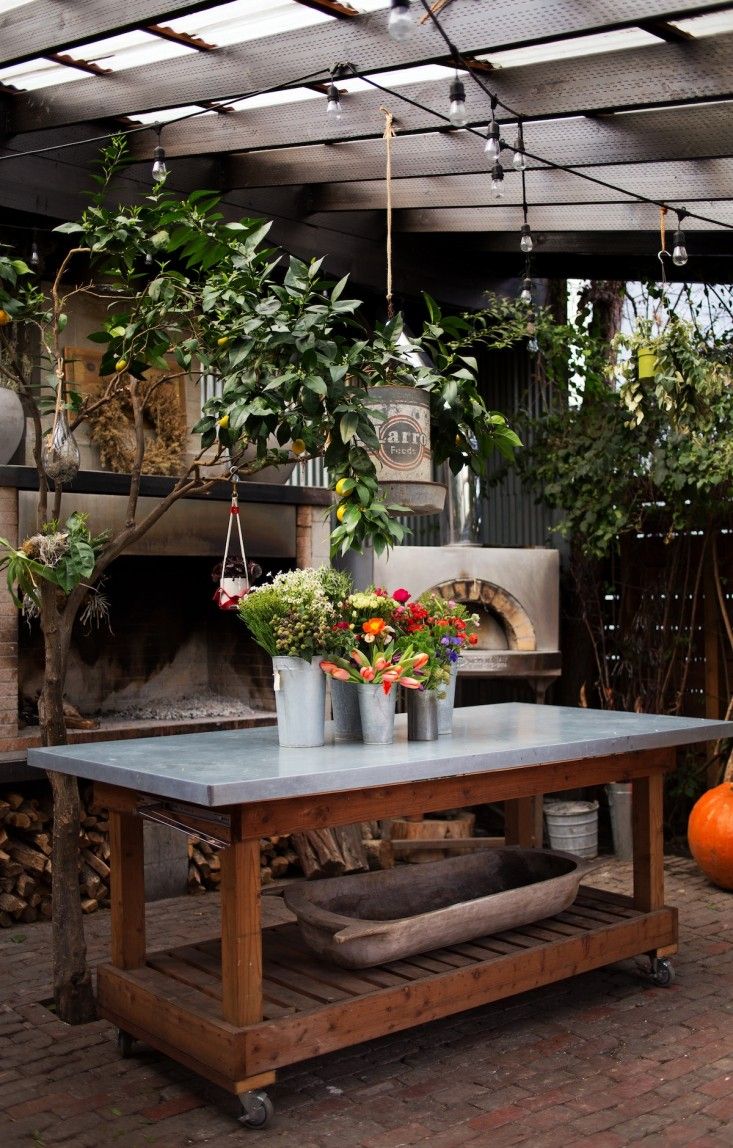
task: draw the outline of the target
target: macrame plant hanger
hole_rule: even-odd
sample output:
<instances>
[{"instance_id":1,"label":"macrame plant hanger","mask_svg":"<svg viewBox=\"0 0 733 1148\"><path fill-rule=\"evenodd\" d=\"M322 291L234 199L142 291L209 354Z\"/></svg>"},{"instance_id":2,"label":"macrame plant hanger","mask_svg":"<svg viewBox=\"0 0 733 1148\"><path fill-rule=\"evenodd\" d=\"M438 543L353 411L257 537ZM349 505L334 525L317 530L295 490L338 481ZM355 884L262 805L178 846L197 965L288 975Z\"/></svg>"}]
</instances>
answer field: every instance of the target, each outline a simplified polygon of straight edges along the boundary
<instances>
[{"instance_id":1,"label":"macrame plant hanger","mask_svg":"<svg viewBox=\"0 0 733 1148\"><path fill-rule=\"evenodd\" d=\"M234 610L249 591L248 567L243 538L238 500L238 486L239 478L237 468L232 466L230 470L232 489L230 512L219 585L214 594L214 599L222 610ZM244 573L232 576L227 575L227 566L230 556L230 547L232 536L232 523L236 521L243 572Z\"/></svg>"}]
</instances>

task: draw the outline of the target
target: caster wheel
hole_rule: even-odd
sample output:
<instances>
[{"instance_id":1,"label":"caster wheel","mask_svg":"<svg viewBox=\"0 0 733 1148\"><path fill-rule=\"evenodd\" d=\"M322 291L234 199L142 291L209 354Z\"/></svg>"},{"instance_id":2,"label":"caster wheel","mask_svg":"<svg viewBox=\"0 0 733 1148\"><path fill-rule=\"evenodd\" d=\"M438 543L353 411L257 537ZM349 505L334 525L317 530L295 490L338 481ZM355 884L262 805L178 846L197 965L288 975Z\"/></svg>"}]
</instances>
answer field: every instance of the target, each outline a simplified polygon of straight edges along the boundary
<instances>
[{"instance_id":1,"label":"caster wheel","mask_svg":"<svg viewBox=\"0 0 733 1148\"><path fill-rule=\"evenodd\" d=\"M671 962L667 959L652 959L651 979L653 984L659 987L670 987L675 979L675 971Z\"/></svg>"},{"instance_id":2,"label":"caster wheel","mask_svg":"<svg viewBox=\"0 0 733 1148\"><path fill-rule=\"evenodd\" d=\"M250 1092L243 1094L240 1098L242 1113L238 1120L243 1126L252 1129L262 1129L268 1125L274 1115L274 1106L266 1092Z\"/></svg>"},{"instance_id":3,"label":"caster wheel","mask_svg":"<svg viewBox=\"0 0 733 1148\"><path fill-rule=\"evenodd\" d=\"M119 1029L117 1036L117 1044L119 1052L122 1058L126 1059L132 1057L135 1042L134 1038L128 1033L123 1030Z\"/></svg>"}]
</instances>

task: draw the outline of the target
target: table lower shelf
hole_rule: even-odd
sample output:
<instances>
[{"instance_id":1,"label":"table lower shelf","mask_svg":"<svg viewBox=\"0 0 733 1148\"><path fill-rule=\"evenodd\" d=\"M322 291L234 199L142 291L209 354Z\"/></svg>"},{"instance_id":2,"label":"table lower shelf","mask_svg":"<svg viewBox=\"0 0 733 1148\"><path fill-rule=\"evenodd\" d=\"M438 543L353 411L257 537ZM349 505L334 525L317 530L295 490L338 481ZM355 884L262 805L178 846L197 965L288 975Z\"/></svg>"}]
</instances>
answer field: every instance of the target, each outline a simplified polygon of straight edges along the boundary
<instances>
[{"instance_id":1,"label":"table lower shelf","mask_svg":"<svg viewBox=\"0 0 733 1148\"><path fill-rule=\"evenodd\" d=\"M529 925L364 970L345 970L319 959L304 946L296 924L279 925L263 931L263 1021L240 1028L221 1018L220 941L214 940L147 955L145 967L129 971L105 964L98 971L99 1013L126 1031L234 1093L272 1082L276 1068L462 1011L639 954L658 950L673 951L677 940L677 910L667 907L648 913L635 909L630 899L583 886L574 904L562 913Z\"/></svg>"}]
</instances>

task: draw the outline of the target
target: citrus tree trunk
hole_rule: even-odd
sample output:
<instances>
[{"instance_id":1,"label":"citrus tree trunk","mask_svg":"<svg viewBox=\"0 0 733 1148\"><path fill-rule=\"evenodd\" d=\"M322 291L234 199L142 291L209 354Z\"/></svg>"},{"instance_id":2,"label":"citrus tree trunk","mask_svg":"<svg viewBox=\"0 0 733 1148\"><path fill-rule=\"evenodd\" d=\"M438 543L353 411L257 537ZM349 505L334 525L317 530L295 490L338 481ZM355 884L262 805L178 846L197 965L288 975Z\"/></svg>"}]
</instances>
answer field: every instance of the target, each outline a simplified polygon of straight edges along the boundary
<instances>
[{"instance_id":1,"label":"citrus tree trunk","mask_svg":"<svg viewBox=\"0 0 733 1148\"><path fill-rule=\"evenodd\" d=\"M52 873L53 980L55 1008L60 1019L71 1024L81 1024L96 1018L96 1009L86 951L78 876L78 847L80 824L80 807L77 778L49 771L54 804ZM73 618L67 618L57 609L56 588L45 584L41 589L41 612L45 652L45 673L40 709L43 746L64 745L67 741L63 710L63 692Z\"/></svg>"}]
</instances>

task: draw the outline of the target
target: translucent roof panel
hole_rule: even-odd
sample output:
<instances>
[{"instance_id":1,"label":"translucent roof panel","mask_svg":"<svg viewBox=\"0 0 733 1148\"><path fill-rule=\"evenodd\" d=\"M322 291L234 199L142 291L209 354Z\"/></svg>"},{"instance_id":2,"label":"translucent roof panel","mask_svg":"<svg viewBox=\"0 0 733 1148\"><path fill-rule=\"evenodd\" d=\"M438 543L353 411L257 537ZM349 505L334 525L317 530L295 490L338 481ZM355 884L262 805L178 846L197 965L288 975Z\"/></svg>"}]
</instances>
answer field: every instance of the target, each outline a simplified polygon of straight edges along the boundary
<instances>
[{"instance_id":1,"label":"translucent roof panel","mask_svg":"<svg viewBox=\"0 0 733 1148\"><path fill-rule=\"evenodd\" d=\"M330 21L332 17L292 0L273 0L265 5L259 0L232 0L207 10L162 22L166 26L177 32L196 36L210 44L220 47Z\"/></svg>"},{"instance_id":2,"label":"translucent roof panel","mask_svg":"<svg viewBox=\"0 0 733 1148\"><path fill-rule=\"evenodd\" d=\"M199 105L190 105L164 109L143 113L138 113L127 118L145 124L163 123L178 120L195 114L201 118L207 115L216 115L216 111L204 109Z\"/></svg>"},{"instance_id":3,"label":"translucent roof panel","mask_svg":"<svg viewBox=\"0 0 733 1148\"><path fill-rule=\"evenodd\" d=\"M115 71L133 67L159 63L165 60L195 52L195 50L184 45L165 40L139 29L68 50L65 54L73 59L96 63L103 68Z\"/></svg>"},{"instance_id":4,"label":"translucent roof panel","mask_svg":"<svg viewBox=\"0 0 733 1148\"><path fill-rule=\"evenodd\" d=\"M630 28L616 31L572 38L503 51L491 52L476 57L487 60L496 67L504 68L525 66L562 59L578 57L607 52L626 50L660 43L659 38L639 28Z\"/></svg>"},{"instance_id":5,"label":"translucent roof panel","mask_svg":"<svg viewBox=\"0 0 733 1148\"><path fill-rule=\"evenodd\" d=\"M725 11L715 12L688 19L676 19L670 22L683 31L696 38L726 33L733 31L733 8Z\"/></svg>"},{"instance_id":6,"label":"translucent roof panel","mask_svg":"<svg viewBox=\"0 0 733 1148\"><path fill-rule=\"evenodd\" d=\"M87 73L77 69L65 66L46 59L37 59L0 69L0 83L10 85L20 90L30 91L50 86L89 78Z\"/></svg>"}]
</instances>

